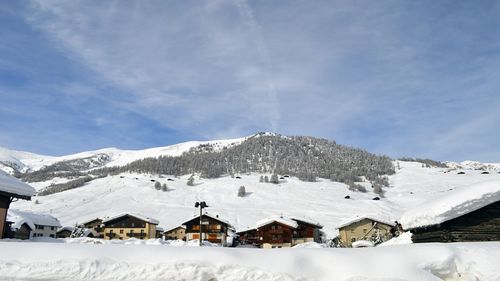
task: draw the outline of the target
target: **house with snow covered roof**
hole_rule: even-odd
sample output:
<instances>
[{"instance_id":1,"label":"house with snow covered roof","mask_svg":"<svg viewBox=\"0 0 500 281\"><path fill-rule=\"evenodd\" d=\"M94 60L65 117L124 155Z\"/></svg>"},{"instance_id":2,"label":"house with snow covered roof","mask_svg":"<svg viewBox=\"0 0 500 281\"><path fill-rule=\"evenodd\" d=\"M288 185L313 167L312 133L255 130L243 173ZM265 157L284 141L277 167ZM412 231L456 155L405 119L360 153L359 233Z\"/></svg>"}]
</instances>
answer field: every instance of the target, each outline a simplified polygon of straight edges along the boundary
<instances>
[{"instance_id":1,"label":"house with snow covered roof","mask_svg":"<svg viewBox=\"0 0 500 281\"><path fill-rule=\"evenodd\" d=\"M171 228L165 231L164 234L165 240L185 240L186 234L186 227L182 225L183 226L176 226L178 227Z\"/></svg>"},{"instance_id":2,"label":"house with snow covered roof","mask_svg":"<svg viewBox=\"0 0 500 281\"><path fill-rule=\"evenodd\" d=\"M223 246L227 246L228 229L232 226L230 224L228 221L221 218L217 215L213 215L206 213L201 216L201 239ZM186 241L200 239L200 216L198 215L182 223L185 227Z\"/></svg>"},{"instance_id":3,"label":"house with snow covered roof","mask_svg":"<svg viewBox=\"0 0 500 281\"><path fill-rule=\"evenodd\" d=\"M357 241L363 240L372 241L376 243L380 243L388 240L393 237L395 222L393 222L389 219L376 216L361 215L359 216L355 216L345 220L339 225L337 227L339 231L339 237L341 245L345 247L351 247Z\"/></svg>"},{"instance_id":4,"label":"house with snow covered roof","mask_svg":"<svg viewBox=\"0 0 500 281\"><path fill-rule=\"evenodd\" d=\"M263 248L277 248L290 247L307 242L321 242L321 235L320 230L323 226L317 222L307 218L289 217L281 215L282 216L272 216L261 220L256 223L255 233L259 241L259 245ZM254 235L253 231L240 233L240 234L247 235Z\"/></svg>"},{"instance_id":5,"label":"house with snow covered roof","mask_svg":"<svg viewBox=\"0 0 500 281\"><path fill-rule=\"evenodd\" d=\"M95 238L104 238L104 234L103 219L99 218L93 218L88 220L87 220L78 224L79 229L80 228L89 229L93 230L96 234Z\"/></svg>"},{"instance_id":6,"label":"house with snow covered roof","mask_svg":"<svg viewBox=\"0 0 500 281\"><path fill-rule=\"evenodd\" d=\"M9 234L9 238L24 239L29 239L39 237L44 237L57 238L57 231L61 226L61 225L57 218L47 214L36 213L28 211L24 211L13 209L9 209L7 216L7 220L11 223L10 227L11 231Z\"/></svg>"},{"instance_id":7,"label":"house with snow covered roof","mask_svg":"<svg viewBox=\"0 0 500 281\"><path fill-rule=\"evenodd\" d=\"M30 200L36 193L35 189L29 185L13 177L1 170L0 171L0 239L4 237L6 231L11 230L7 227L6 220L7 214L11 202L15 199L19 199Z\"/></svg>"},{"instance_id":8,"label":"house with snow covered roof","mask_svg":"<svg viewBox=\"0 0 500 281\"><path fill-rule=\"evenodd\" d=\"M117 239L124 240L132 238L143 239L151 239L156 238L157 233L156 228L159 223L159 221L155 219L138 214L124 213L102 220L102 223L104 235L104 239L110 240L111 239Z\"/></svg>"},{"instance_id":9,"label":"house with snow covered roof","mask_svg":"<svg viewBox=\"0 0 500 281\"><path fill-rule=\"evenodd\" d=\"M266 249L273 248L278 248L293 247L293 232L298 228L298 224L296 221L284 216L272 216L261 220L256 223L257 234L260 240L261 247Z\"/></svg>"},{"instance_id":10,"label":"house with snow covered roof","mask_svg":"<svg viewBox=\"0 0 500 281\"><path fill-rule=\"evenodd\" d=\"M303 217L296 217L292 216L291 219L297 222L298 226L294 232L293 239L293 245L310 242L315 242L319 243L322 242L322 236L321 229L324 227L320 223L311 219Z\"/></svg>"},{"instance_id":11,"label":"house with snow covered roof","mask_svg":"<svg viewBox=\"0 0 500 281\"><path fill-rule=\"evenodd\" d=\"M453 242L476 241L500 241L500 181L487 181L460 188L405 212L400 219L403 229L411 232L413 242Z\"/></svg>"},{"instance_id":12,"label":"house with snow covered roof","mask_svg":"<svg viewBox=\"0 0 500 281\"><path fill-rule=\"evenodd\" d=\"M236 232L238 241L238 244L244 245L248 245L259 246L261 245L260 239L257 233L257 230L254 226L253 228L249 228L242 230L240 230Z\"/></svg>"}]
</instances>

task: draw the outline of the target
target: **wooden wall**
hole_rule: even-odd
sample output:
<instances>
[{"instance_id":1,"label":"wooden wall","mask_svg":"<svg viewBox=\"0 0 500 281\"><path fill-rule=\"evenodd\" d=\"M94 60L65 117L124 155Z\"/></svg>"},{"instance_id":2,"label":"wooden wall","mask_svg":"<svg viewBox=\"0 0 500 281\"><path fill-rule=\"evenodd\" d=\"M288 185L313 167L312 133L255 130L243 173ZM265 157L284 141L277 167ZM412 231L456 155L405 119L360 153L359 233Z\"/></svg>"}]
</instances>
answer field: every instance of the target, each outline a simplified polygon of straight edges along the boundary
<instances>
[{"instance_id":1,"label":"wooden wall","mask_svg":"<svg viewBox=\"0 0 500 281\"><path fill-rule=\"evenodd\" d=\"M413 233L412 239L414 243L427 242L455 242L478 241L500 241L500 201L498 201L473 212L464 215L438 225L413 229L409 230Z\"/></svg>"}]
</instances>

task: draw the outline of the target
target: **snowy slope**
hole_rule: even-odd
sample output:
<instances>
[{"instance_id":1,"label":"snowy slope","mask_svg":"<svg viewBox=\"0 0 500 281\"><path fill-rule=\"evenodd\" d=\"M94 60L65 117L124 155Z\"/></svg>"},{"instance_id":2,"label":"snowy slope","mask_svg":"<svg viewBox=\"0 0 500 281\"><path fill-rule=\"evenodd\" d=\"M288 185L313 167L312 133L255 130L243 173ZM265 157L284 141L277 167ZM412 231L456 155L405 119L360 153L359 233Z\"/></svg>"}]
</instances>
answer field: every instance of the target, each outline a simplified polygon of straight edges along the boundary
<instances>
[{"instance_id":1,"label":"snowy slope","mask_svg":"<svg viewBox=\"0 0 500 281\"><path fill-rule=\"evenodd\" d=\"M159 219L161 226L167 229L177 226L187 218L197 214L194 203L201 200L206 201L209 206L207 211L229 221L240 231L254 226L260 220L270 216L283 215L309 218L324 225L324 230L330 238L337 233L335 229L342 221L356 215L371 215L397 221L403 212L427 201L451 192L455 189L486 180L500 180L500 174L496 173L484 175L479 171L470 170L463 176L444 168L422 168L421 164L412 162L400 162L400 168L390 179L391 187L386 189L385 197L379 201L371 200L377 195L371 192L363 193L349 191L344 184L323 180L316 182L303 182L295 178L289 178L277 185L266 183L259 183L259 174L241 175L241 179L226 177L215 179L197 179L194 186L186 186L187 176L178 178L173 181L167 181L168 175L163 178L151 175L125 174L94 180L82 187L42 197L38 197L31 201L19 201L12 204L14 208L50 213L59 218L63 225L73 225L78 222L97 217L110 216L125 212L132 212ZM166 192L154 190L152 179L168 184L170 191ZM248 195L242 198L237 196L238 188L245 185ZM348 194L352 199L343 199ZM39 204L33 203L37 199Z\"/></svg>"},{"instance_id":2,"label":"snowy slope","mask_svg":"<svg viewBox=\"0 0 500 281\"><path fill-rule=\"evenodd\" d=\"M62 156L48 156L12 150L0 147L0 170L12 173L14 168L20 172L35 171L43 167L62 161L90 158L95 158L104 155L110 160L102 166L112 167L113 166L122 166L137 160L150 157L169 156L178 156L192 148L204 144L212 144L217 149L238 144L245 140L247 137L242 138L208 141L191 141L163 147L159 147L141 150L121 150L117 148L106 148L97 150Z\"/></svg>"}]
</instances>

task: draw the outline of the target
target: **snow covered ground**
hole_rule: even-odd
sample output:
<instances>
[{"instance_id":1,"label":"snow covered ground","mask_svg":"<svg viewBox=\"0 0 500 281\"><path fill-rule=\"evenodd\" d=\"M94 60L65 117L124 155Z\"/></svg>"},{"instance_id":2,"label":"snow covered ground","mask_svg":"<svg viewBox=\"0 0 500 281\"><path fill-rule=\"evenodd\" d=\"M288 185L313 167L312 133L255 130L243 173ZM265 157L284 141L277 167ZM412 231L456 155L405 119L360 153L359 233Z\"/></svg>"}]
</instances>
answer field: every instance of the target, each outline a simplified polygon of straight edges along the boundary
<instances>
[{"instance_id":1,"label":"snow covered ground","mask_svg":"<svg viewBox=\"0 0 500 281\"><path fill-rule=\"evenodd\" d=\"M122 243L104 244L25 242L0 242L0 280L197 280L202 281L273 280L315 280L319 281L344 280L384 280L431 281L444 280L491 281L500 280L500 271L498 265L500 258L500 242L401 245L371 248L354 249L322 248L300 248L265 250L259 249L207 247L177 247L156 243L152 243L126 244Z\"/></svg>"}]
</instances>

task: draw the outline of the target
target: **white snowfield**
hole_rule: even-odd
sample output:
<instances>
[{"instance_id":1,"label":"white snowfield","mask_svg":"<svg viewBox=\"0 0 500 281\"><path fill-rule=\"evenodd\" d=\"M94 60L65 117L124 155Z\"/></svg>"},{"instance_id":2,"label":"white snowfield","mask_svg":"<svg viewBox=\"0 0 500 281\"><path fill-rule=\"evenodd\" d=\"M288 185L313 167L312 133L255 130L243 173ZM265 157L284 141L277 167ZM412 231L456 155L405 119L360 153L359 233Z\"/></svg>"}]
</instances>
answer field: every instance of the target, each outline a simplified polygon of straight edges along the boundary
<instances>
[{"instance_id":1,"label":"white snowfield","mask_svg":"<svg viewBox=\"0 0 500 281\"><path fill-rule=\"evenodd\" d=\"M178 247L153 244L128 245L118 244L106 244L102 245L69 243L13 242L0 242L0 280L179 280L202 281L235 281L270 280L277 281L300 280L330 281L335 280L389 280L408 281L471 280L492 281L500 280L498 265L500 258L500 242L404 245L357 249L319 248L299 248L268 250L241 248L197 247Z\"/></svg>"},{"instance_id":2,"label":"white snowfield","mask_svg":"<svg viewBox=\"0 0 500 281\"><path fill-rule=\"evenodd\" d=\"M123 166L133 161L149 157L170 156L179 156L190 149L203 144L210 144L214 145L215 149L220 149L238 144L244 141L247 137L242 138L207 141L191 141L163 147L158 147L140 150L123 150L116 148L104 148L102 149L61 156L52 156L40 155L32 153L12 150L0 147L0 162L5 162L18 167L20 171L35 171L52 164L62 161L85 158L92 157L104 154L110 157L110 161L105 165L106 167L119 166ZM8 172L12 172L12 167L0 164L0 169Z\"/></svg>"},{"instance_id":3,"label":"white snowfield","mask_svg":"<svg viewBox=\"0 0 500 281\"><path fill-rule=\"evenodd\" d=\"M1 170L0 171L0 191L12 194L15 194L23 196L32 196L36 194L36 192L34 188L27 184L17 179Z\"/></svg>"},{"instance_id":4,"label":"white snowfield","mask_svg":"<svg viewBox=\"0 0 500 281\"><path fill-rule=\"evenodd\" d=\"M479 209L490 204L500 201L500 180L495 181L489 181L477 183L469 186L464 186L425 203L407 211L401 216L401 223L404 229L409 229L433 225L442 223Z\"/></svg>"}]
</instances>

